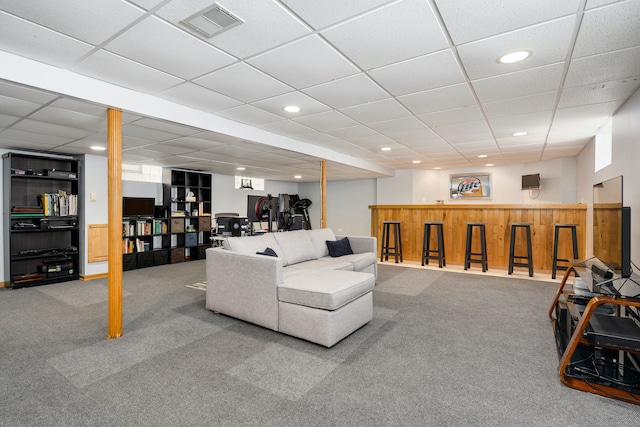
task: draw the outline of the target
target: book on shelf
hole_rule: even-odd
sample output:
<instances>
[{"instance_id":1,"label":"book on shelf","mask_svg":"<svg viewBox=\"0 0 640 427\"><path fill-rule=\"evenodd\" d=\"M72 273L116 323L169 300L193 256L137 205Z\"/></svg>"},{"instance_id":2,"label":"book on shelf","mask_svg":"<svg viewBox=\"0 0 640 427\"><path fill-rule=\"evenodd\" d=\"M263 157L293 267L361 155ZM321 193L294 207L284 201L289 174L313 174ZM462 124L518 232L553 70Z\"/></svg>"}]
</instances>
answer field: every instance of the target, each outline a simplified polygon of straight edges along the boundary
<instances>
[{"instance_id":1,"label":"book on shelf","mask_svg":"<svg viewBox=\"0 0 640 427\"><path fill-rule=\"evenodd\" d=\"M40 204L44 216L77 216L77 195L69 194L62 190L58 190L58 193L44 193L40 195Z\"/></svg>"},{"instance_id":2,"label":"book on shelf","mask_svg":"<svg viewBox=\"0 0 640 427\"><path fill-rule=\"evenodd\" d=\"M186 216L185 213L185 211L181 211L175 210L177 211L171 211L171 216L174 217L182 217Z\"/></svg>"}]
</instances>

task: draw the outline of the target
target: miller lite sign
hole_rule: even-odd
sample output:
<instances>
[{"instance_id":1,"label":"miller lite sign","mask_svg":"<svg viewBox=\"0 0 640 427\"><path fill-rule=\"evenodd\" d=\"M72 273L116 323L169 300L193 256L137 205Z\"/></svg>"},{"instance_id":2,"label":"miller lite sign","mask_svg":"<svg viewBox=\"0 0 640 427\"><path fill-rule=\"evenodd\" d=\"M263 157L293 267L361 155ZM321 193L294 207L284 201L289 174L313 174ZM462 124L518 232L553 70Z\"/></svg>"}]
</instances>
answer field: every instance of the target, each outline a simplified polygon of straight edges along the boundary
<instances>
[{"instance_id":1,"label":"miller lite sign","mask_svg":"<svg viewBox=\"0 0 640 427\"><path fill-rule=\"evenodd\" d=\"M450 194L451 198L484 198L489 197L489 175L477 175L471 176L467 175L465 176L451 176Z\"/></svg>"}]
</instances>

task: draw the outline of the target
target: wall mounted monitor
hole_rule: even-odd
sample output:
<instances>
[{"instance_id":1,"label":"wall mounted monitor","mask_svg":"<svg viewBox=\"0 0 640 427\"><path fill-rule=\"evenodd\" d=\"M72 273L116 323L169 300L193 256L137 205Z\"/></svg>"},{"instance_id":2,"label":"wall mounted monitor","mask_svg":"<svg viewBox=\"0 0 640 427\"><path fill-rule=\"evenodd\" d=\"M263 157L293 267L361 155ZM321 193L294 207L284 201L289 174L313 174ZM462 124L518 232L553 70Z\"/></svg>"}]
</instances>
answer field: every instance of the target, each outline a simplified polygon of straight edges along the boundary
<instances>
[{"instance_id":1,"label":"wall mounted monitor","mask_svg":"<svg viewBox=\"0 0 640 427\"><path fill-rule=\"evenodd\" d=\"M533 174L525 175L522 176L522 190L535 189L539 189L540 187L540 175L538 172L537 174Z\"/></svg>"}]
</instances>

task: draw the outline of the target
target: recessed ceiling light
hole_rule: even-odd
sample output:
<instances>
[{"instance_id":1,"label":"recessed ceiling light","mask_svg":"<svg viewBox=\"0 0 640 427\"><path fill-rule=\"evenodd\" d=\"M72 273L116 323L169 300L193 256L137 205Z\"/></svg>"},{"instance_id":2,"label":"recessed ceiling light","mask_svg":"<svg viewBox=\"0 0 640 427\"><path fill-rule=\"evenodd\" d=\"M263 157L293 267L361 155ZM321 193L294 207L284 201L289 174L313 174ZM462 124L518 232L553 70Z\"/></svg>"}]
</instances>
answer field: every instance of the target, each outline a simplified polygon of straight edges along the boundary
<instances>
[{"instance_id":1,"label":"recessed ceiling light","mask_svg":"<svg viewBox=\"0 0 640 427\"><path fill-rule=\"evenodd\" d=\"M389 151L392 149L388 147L384 147L380 149L382 150L380 151Z\"/></svg>"},{"instance_id":2,"label":"recessed ceiling light","mask_svg":"<svg viewBox=\"0 0 640 427\"><path fill-rule=\"evenodd\" d=\"M518 51L515 51L504 55L498 59L498 62L504 64L510 64L519 62L524 60L528 58L532 53L526 50L522 50Z\"/></svg>"},{"instance_id":3,"label":"recessed ceiling light","mask_svg":"<svg viewBox=\"0 0 640 427\"><path fill-rule=\"evenodd\" d=\"M489 156L485 154L481 154L483 155L479 155L476 157L481 158L485 158Z\"/></svg>"},{"instance_id":4,"label":"recessed ceiling light","mask_svg":"<svg viewBox=\"0 0 640 427\"><path fill-rule=\"evenodd\" d=\"M301 108L297 106L291 105L290 106L286 106L283 108L285 112L296 113L301 111Z\"/></svg>"},{"instance_id":5,"label":"recessed ceiling light","mask_svg":"<svg viewBox=\"0 0 640 427\"><path fill-rule=\"evenodd\" d=\"M511 135L515 137L521 136L524 136L528 134L527 132L523 131L521 132L516 132Z\"/></svg>"},{"instance_id":6,"label":"recessed ceiling light","mask_svg":"<svg viewBox=\"0 0 640 427\"><path fill-rule=\"evenodd\" d=\"M296 179L300 179L303 177L300 175L295 175L294 178Z\"/></svg>"},{"instance_id":7,"label":"recessed ceiling light","mask_svg":"<svg viewBox=\"0 0 640 427\"><path fill-rule=\"evenodd\" d=\"M440 167L434 167L434 170L439 170L442 168Z\"/></svg>"},{"instance_id":8,"label":"recessed ceiling light","mask_svg":"<svg viewBox=\"0 0 640 427\"><path fill-rule=\"evenodd\" d=\"M419 160L413 160L412 163L415 164L419 164L422 162Z\"/></svg>"},{"instance_id":9,"label":"recessed ceiling light","mask_svg":"<svg viewBox=\"0 0 640 427\"><path fill-rule=\"evenodd\" d=\"M105 151L106 149L106 147L100 146L91 146L90 149L97 151Z\"/></svg>"},{"instance_id":10,"label":"recessed ceiling light","mask_svg":"<svg viewBox=\"0 0 640 427\"><path fill-rule=\"evenodd\" d=\"M485 164L485 166L490 167L494 166L494 164L492 163L487 163L489 164Z\"/></svg>"},{"instance_id":11,"label":"recessed ceiling light","mask_svg":"<svg viewBox=\"0 0 640 427\"><path fill-rule=\"evenodd\" d=\"M246 170L246 168L244 167L238 167L235 169L242 171Z\"/></svg>"}]
</instances>

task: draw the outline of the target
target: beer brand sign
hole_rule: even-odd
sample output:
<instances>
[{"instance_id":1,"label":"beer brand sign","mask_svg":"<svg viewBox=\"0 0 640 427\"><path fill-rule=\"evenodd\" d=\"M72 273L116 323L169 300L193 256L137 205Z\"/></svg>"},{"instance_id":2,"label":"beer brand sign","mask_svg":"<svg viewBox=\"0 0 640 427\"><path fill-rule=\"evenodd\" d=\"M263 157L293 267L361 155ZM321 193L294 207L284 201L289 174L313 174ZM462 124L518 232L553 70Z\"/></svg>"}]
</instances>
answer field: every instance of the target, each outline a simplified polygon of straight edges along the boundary
<instances>
[{"instance_id":1,"label":"beer brand sign","mask_svg":"<svg viewBox=\"0 0 640 427\"><path fill-rule=\"evenodd\" d=\"M450 198L455 199L484 199L491 198L491 175L485 173L483 174L450 175Z\"/></svg>"}]
</instances>

